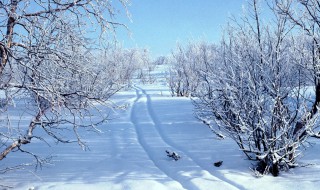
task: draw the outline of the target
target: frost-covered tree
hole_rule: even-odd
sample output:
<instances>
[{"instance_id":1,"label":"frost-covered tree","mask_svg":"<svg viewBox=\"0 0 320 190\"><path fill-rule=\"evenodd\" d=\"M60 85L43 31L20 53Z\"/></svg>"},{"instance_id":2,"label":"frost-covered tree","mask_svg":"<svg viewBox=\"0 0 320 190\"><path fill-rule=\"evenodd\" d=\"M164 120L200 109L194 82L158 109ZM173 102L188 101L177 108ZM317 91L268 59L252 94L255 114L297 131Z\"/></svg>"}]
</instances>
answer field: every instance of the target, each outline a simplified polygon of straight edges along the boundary
<instances>
[{"instance_id":1,"label":"frost-covered tree","mask_svg":"<svg viewBox=\"0 0 320 190\"><path fill-rule=\"evenodd\" d=\"M100 55L100 61L99 61L105 70L104 73L109 76L113 76L114 81L127 87L130 87L133 79L138 79L144 82L149 81L151 76L150 71L152 70L150 58L148 50L144 49L135 48L131 49L127 49L120 47L110 48L104 51L102 55Z\"/></svg>"},{"instance_id":2,"label":"frost-covered tree","mask_svg":"<svg viewBox=\"0 0 320 190\"><path fill-rule=\"evenodd\" d=\"M155 79L152 77L151 73L154 69L155 68L155 64L151 61L150 57L150 53L148 49L140 49L140 50L136 52L138 53L137 56L138 58L136 64L138 68L137 78L141 80L144 83L153 83Z\"/></svg>"},{"instance_id":3,"label":"frost-covered tree","mask_svg":"<svg viewBox=\"0 0 320 190\"><path fill-rule=\"evenodd\" d=\"M164 56L160 56L157 58L156 59L154 62L154 65L167 65L169 62L168 57Z\"/></svg>"},{"instance_id":4,"label":"frost-covered tree","mask_svg":"<svg viewBox=\"0 0 320 190\"><path fill-rule=\"evenodd\" d=\"M262 20L257 0L249 1L250 8L247 16L242 18L242 22L236 21L234 25L230 25L226 31L225 37L217 50L219 56L209 65L208 70L204 73L206 80L202 81L201 89L197 91L199 99L196 103L198 116L209 125L214 121L218 125L219 129L235 141L249 159L258 161L258 165L255 169L264 174L269 172L277 176L280 170L296 166L296 159L299 155L300 147L307 137L315 133L316 123L318 116L309 117L308 102L311 98L307 88L308 82L305 78L308 71L306 66L313 57L312 52L308 51L310 40L292 30L296 27L290 23L288 15L280 14L274 8L273 23L265 24ZM303 122L303 130L296 131L302 120Z\"/></svg>"},{"instance_id":5,"label":"frost-covered tree","mask_svg":"<svg viewBox=\"0 0 320 190\"><path fill-rule=\"evenodd\" d=\"M117 26L123 25L114 21L118 5L122 5L126 11L127 0L120 0L116 2L92 0L5 0L0 2L0 90L1 94L0 153L0 160L5 159L12 151L18 151L30 154L35 157L39 165L43 161L36 155L25 149L23 145L31 143L32 139L37 139L46 142L46 138L40 134L45 134L60 142L67 143L73 141L63 135L63 130L74 130L74 139L83 147L85 146L77 130L86 129L96 129L96 124L102 122L106 119L104 114L95 109L95 114L101 116L101 120L91 120L93 116L91 112L98 103L103 103L120 88L114 81L113 75L104 75L95 57L96 52L90 51L92 47L98 47L89 38L94 35L106 40L109 32L114 33ZM15 121L11 115L23 112L19 117L28 118L21 122Z\"/></svg>"},{"instance_id":6,"label":"frost-covered tree","mask_svg":"<svg viewBox=\"0 0 320 190\"><path fill-rule=\"evenodd\" d=\"M172 96L194 96L200 84L200 71L205 69L206 65L214 57L215 49L213 45L208 44L204 42L199 43L190 43L185 47L178 45L175 51L172 52L172 56L170 58L172 67L170 68L168 80L169 85L171 92Z\"/></svg>"},{"instance_id":7,"label":"frost-covered tree","mask_svg":"<svg viewBox=\"0 0 320 190\"><path fill-rule=\"evenodd\" d=\"M291 23L297 27L302 34L309 42L307 45L308 47L305 49L309 55L309 59L304 66L309 72L307 76L311 78L311 83L315 90L315 98L311 101L313 102L311 108L310 106L302 119L296 124L295 129L295 138L306 138L309 136L320 138L320 132L309 131L308 124L314 120L318 117L320 98L320 30L320 0L274 0L276 6L275 9L279 14L286 16Z\"/></svg>"}]
</instances>

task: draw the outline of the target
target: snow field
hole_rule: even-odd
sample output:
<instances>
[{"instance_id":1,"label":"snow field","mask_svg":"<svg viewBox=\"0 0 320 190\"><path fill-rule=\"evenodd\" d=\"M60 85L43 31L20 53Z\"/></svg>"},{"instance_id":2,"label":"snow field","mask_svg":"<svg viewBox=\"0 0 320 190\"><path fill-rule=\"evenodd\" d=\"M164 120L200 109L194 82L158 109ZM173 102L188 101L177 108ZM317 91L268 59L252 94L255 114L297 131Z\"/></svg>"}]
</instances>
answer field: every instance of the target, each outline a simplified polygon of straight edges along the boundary
<instances>
[{"instance_id":1,"label":"snow field","mask_svg":"<svg viewBox=\"0 0 320 190\"><path fill-rule=\"evenodd\" d=\"M34 167L26 167L24 171L12 172L0 176L0 185L10 186L14 189L66 189L70 190L89 189L124 190L175 190L186 189L191 190L232 189L247 189L251 190L260 189L290 189L294 190L303 189L318 189L320 182L319 176L320 170L318 155L320 149L316 144L307 151L301 161L301 165L314 164L294 169L286 173L281 173L279 177L265 176L257 179L250 170L251 162L245 159L234 142L229 139L219 141L204 124L194 118L192 101L187 98L171 97L161 78L162 83L150 85L135 84L131 90L119 92L111 100L125 109L111 110L104 108L110 115L111 120L106 124L100 126L102 133L83 132L83 136L89 146L90 150L82 151L77 144L57 144L49 141L50 147L41 142L35 141L25 147L26 149L42 155L53 155L52 165L48 165L41 170L34 171ZM19 153L12 153L3 161L1 166L10 166L22 162L28 162L30 159ZM180 155L181 159L175 161L166 155L166 150L173 151ZM222 167L214 167L213 162L223 161ZM72 131L66 131L65 136L73 137Z\"/></svg>"}]
</instances>

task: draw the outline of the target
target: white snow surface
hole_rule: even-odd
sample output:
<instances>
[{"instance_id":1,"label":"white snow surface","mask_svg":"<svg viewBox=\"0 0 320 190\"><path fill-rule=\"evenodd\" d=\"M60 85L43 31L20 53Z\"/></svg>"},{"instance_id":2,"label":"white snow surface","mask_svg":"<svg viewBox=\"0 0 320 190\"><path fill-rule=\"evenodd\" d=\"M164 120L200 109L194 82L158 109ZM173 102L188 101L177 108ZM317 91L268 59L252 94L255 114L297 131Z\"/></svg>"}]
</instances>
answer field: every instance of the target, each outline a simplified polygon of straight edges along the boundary
<instances>
[{"instance_id":1,"label":"white snow surface","mask_svg":"<svg viewBox=\"0 0 320 190\"><path fill-rule=\"evenodd\" d=\"M206 190L219 189L223 190L248 189L252 190L273 189L279 190L284 189L296 190L301 189L318 189L320 185L320 153L320 146L315 144L306 151L299 163L306 166L292 169L287 172L281 173L279 177L273 177L269 175L259 178L255 177L250 169L252 165L240 151L236 144L230 139L218 140L209 128L194 118L192 101L188 98L171 97L159 68L157 83L150 85L136 83L132 89L118 93L111 99L116 103L126 108L114 111L109 117L113 118L107 124L100 126L102 133L86 132L82 134L91 150L84 151L76 144L58 144L50 143L50 147L46 144L39 141L35 141L25 147L29 150L42 155L50 155L54 156L52 164L35 171L33 167L20 171L6 173L0 175L0 189L4 189L8 186L14 189L56 189L79 190L84 189L129 190L178 190L182 189L195 190ZM12 153L1 162L0 166L13 165L27 160L24 154ZM166 150L173 151L180 155L181 159L177 161L167 157ZM212 164L218 161L224 162L219 168ZM106 112L111 111L104 107Z\"/></svg>"}]
</instances>

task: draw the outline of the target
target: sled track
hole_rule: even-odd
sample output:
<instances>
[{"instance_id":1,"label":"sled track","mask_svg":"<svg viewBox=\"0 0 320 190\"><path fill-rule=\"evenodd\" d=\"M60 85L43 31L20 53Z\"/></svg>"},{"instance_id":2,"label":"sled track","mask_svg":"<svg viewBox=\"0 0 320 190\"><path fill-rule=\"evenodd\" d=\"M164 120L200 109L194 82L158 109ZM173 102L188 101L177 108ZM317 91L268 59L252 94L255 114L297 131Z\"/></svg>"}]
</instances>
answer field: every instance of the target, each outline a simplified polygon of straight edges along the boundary
<instances>
[{"instance_id":1,"label":"sled track","mask_svg":"<svg viewBox=\"0 0 320 190\"><path fill-rule=\"evenodd\" d=\"M190 186L187 186L185 185L177 179L167 171L161 167L161 166L153 155L150 151L150 147L143 136L142 133L141 129L139 125L139 122L136 115L136 106L137 102L141 99L142 95L140 94L138 89L136 89L136 99L135 99L131 109L130 119L134 126L137 134L138 142L139 142L141 146L147 154L148 157L154 164L160 170L166 175L173 180L178 182L184 189L190 189Z\"/></svg>"},{"instance_id":2,"label":"sled track","mask_svg":"<svg viewBox=\"0 0 320 190\"><path fill-rule=\"evenodd\" d=\"M240 186L227 179L222 176L218 177L207 170L201 165L199 161L194 158L186 149L177 145L168 138L166 136L161 129L161 123L153 109L151 98L149 94L147 94L145 90L139 87L135 86L136 94L136 99L132 107L131 114L131 120L135 127L137 132L138 140L141 145L155 165L169 177L175 180L181 184L184 188L189 189L201 189L196 184L191 181L195 179L200 176L188 176L183 174L182 171L191 173L195 170L201 171L206 173L209 178L206 182L207 183L213 184L226 187L228 189L244 189ZM156 136L159 142L164 147L160 148L157 148L145 139L144 133L145 128L141 127L141 123L137 117L136 107L138 103L145 107L146 111L146 116L149 117L149 127L153 128L152 134ZM170 164L163 163L162 159L153 155L155 151L159 151L164 153L165 149L177 151L182 157L184 164L181 165L180 161L173 164L178 167L170 168ZM191 166L194 170L185 168L186 165Z\"/></svg>"},{"instance_id":3,"label":"sled track","mask_svg":"<svg viewBox=\"0 0 320 190\"><path fill-rule=\"evenodd\" d=\"M218 179L227 183L237 189L244 189L244 187L239 185L239 184L234 183L233 181L226 178L221 175L217 174L214 174L206 169L205 168L196 157L191 154L184 148L180 146L175 143L165 135L161 129L161 122L158 118L154 111L151 98L149 94L147 94L145 90L139 87L135 87L138 88L147 98L147 102L148 112L154 123L157 130L157 131L165 143L172 147L173 149L183 153L185 158L186 155L188 157L197 165L203 170L208 172L213 176Z\"/></svg>"}]
</instances>

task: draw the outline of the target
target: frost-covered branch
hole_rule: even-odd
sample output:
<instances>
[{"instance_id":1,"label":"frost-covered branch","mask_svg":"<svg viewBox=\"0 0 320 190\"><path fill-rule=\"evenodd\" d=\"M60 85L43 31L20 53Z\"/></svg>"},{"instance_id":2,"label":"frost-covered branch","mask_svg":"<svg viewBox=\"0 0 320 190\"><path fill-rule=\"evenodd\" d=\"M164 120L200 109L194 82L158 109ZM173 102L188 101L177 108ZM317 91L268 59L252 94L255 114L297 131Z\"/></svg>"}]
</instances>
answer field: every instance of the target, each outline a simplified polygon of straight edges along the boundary
<instances>
[{"instance_id":1,"label":"frost-covered branch","mask_svg":"<svg viewBox=\"0 0 320 190\"><path fill-rule=\"evenodd\" d=\"M5 0L0 3L0 97L1 103L0 114L2 121L0 127L0 160L2 161L9 156L12 152L17 151L31 155L39 164L43 161L38 155L26 149L25 145L31 143L34 138L38 139L48 144L47 138L51 136L55 141L63 143L78 142L82 147L85 143L78 130L86 130L99 131L96 126L106 121L108 115L99 110L98 106L105 106L109 98L123 87L120 81L116 79L118 73L112 73L111 69L116 69L117 65L110 67L105 66L96 43L92 36L98 36L100 40L107 40L110 33L114 35L118 26L127 27L116 21L116 14L121 13L112 1L84 0L50 0L46 1L38 0L33 1L27 0L23 1L17 0ZM127 15L128 0L118 0L122 8ZM13 119L15 113L21 113L20 118L26 117L29 121L20 122ZM66 130L74 130L74 139L67 138L63 135ZM98 119L92 119L94 114ZM130 70L126 67L125 72Z\"/></svg>"},{"instance_id":2,"label":"frost-covered branch","mask_svg":"<svg viewBox=\"0 0 320 190\"><path fill-rule=\"evenodd\" d=\"M198 98L195 102L197 114L201 120L210 123L214 121L220 130L235 141L239 147L250 160L255 160L259 162L257 169L262 174L269 172L277 176L281 170L296 166L296 161L301 151L300 146L311 136L319 136L315 130L317 126L317 99L317 84L315 102L310 110L308 106L311 97L309 93L312 82L306 76L316 68L308 63L317 62L313 49L313 41L302 33L295 33L295 22L290 22L291 18L277 9L279 4L269 4L274 17L272 25L262 20L257 0L252 0L249 5L250 15L243 18L226 28L225 37L215 51L217 56L207 64L207 69L201 71L201 81L196 94Z\"/></svg>"}]
</instances>

